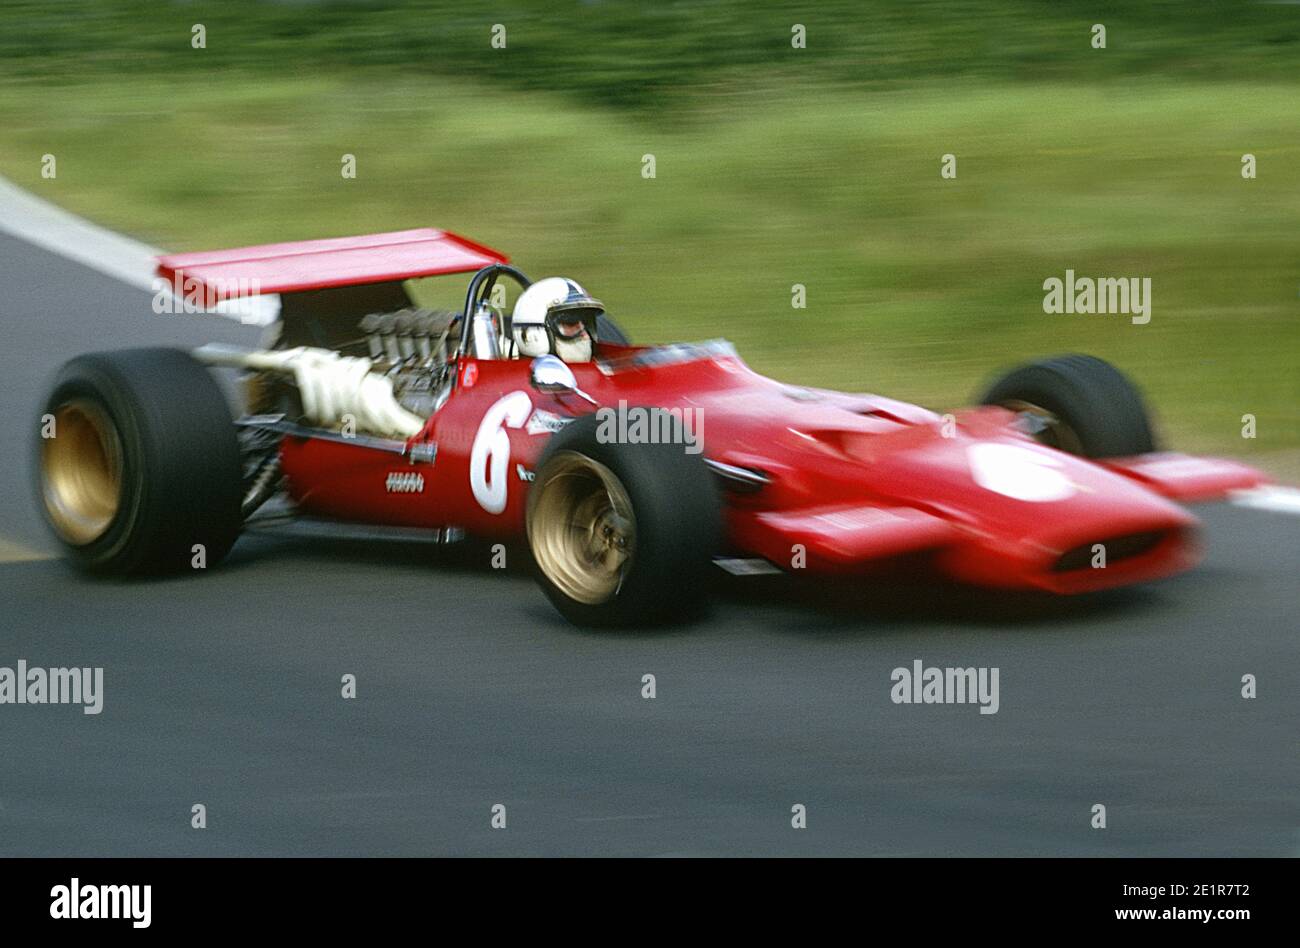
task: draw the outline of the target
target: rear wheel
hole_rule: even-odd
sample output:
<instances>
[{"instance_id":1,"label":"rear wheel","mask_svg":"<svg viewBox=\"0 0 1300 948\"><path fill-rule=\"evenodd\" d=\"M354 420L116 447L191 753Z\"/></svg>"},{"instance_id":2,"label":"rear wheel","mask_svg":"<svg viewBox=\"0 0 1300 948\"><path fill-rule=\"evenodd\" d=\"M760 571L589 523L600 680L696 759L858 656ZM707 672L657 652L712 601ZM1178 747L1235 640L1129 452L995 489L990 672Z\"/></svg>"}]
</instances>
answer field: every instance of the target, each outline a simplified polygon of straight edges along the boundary
<instances>
[{"instance_id":1,"label":"rear wheel","mask_svg":"<svg viewBox=\"0 0 1300 948\"><path fill-rule=\"evenodd\" d=\"M686 454L683 443L604 443L597 436L599 422L594 414L577 420L553 436L537 466L534 482L529 491L526 519L528 539L540 586L557 609L574 624L598 627L665 624L690 618L701 610L707 595L707 579L720 534L720 507L713 480L701 456ZM664 420L653 410L655 425Z\"/></svg>"},{"instance_id":2,"label":"rear wheel","mask_svg":"<svg viewBox=\"0 0 1300 948\"><path fill-rule=\"evenodd\" d=\"M992 385L980 399L982 404L998 405L1023 414L1034 423L1035 437L1043 444L1089 458L1129 456L1153 451L1155 447L1150 421L1138 389L1122 372L1103 360L1087 355L1066 355L1019 366Z\"/></svg>"},{"instance_id":3,"label":"rear wheel","mask_svg":"<svg viewBox=\"0 0 1300 948\"><path fill-rule=\"evenodd\" d=\"M109 574L180 570L200 563L213 566L230 550L241 528L242 467L239 444L225 397L209 371L185 352L168 349L140 349L85 355L72 360L61 369L45 408L37 457L37 488L44 517L72 562L88 571Z\"/></svg>"}]
</instances>

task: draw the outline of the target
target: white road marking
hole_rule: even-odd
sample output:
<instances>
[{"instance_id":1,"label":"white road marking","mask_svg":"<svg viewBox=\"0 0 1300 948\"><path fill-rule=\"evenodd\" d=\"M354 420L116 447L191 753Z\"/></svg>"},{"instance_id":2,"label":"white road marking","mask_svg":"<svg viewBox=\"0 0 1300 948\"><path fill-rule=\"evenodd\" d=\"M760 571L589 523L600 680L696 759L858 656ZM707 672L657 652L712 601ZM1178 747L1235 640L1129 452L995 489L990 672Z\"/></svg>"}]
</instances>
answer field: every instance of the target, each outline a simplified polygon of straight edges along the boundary
<instances>
[{"instance_id":1,"label":"white road marking","mask_svg":"<svg viewBox=\"0 0 1300 948\"><path fill-rule=\"evenodd\" d=\"M1234 505L1300 516L1300 489L1288 487L1270 486L1261 487L1231 492L1229 500Z\"/></svg>"},{"instance_id":2,"label":"white road marking","mask_svg":"<svg viewBox=\"0 0 1300 948\"><path fill-rule=\"evenodd\" d=\"M79 263L131 286L155 293L155 260L163 251L103 228L30 194L0 176L0 231ZM249 325L267 326L278 318L279 306L278 297L268 296L223 302L214 311Z\"/></svg>"},{"instance_id":3,"label":"white road marking","mask_svg":"<svg viewBox=\"0 0 1300 948\"><path fill-rule=\"evenodd\" d=\"M151 291L153 286L154 259L161 251L99 227L27 192L0 177L0 230L106 274L124 283Z\"/></svg>"}]
</instances>

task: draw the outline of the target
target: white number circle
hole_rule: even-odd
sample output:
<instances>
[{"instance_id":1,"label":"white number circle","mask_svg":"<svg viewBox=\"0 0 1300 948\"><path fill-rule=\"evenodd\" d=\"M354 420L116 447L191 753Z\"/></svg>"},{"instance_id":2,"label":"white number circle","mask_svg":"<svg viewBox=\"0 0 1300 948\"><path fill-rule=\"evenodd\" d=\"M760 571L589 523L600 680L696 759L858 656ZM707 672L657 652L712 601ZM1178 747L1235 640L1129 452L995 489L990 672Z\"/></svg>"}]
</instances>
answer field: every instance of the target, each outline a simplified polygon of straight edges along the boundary
<instances>
[{"instance_id":1,"label":"white number circle","mask_svg":"<svg viewBox=\"0 0 1300 948\"><path fill-rule=\"evenodd\" d=\"M506 508L510 446L506 427L519 428L524 424L532 409L531 399L525 391L515 391L501 398L490 407L480 423L472 446L470 458L470 483L474 497L484 510L493 514L499 514Z\"/></svg>"},{"instance_id":2,"label":"white number circle","mask_svg":"<svg viewBox=\"0 0 1300 948\"><path fill-rule=\"evenodd\" d=\"M977 443L968 448L968 457L973 478L983 488L1018 500L1030 502L1046 502L1066 499L1076 492L1074 486L1061 468L1063 464L1044 450L999 443Z\"/></svg>"}]
</instances>

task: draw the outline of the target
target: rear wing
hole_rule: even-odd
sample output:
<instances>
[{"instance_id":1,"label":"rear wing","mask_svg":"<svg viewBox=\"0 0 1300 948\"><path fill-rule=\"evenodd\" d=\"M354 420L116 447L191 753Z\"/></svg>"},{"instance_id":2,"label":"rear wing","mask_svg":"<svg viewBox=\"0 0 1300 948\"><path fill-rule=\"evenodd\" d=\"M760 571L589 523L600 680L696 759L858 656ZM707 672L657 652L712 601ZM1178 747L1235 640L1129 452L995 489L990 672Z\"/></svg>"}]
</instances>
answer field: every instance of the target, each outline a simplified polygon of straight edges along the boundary
<instances>
[{"instance_id":1,"label":"rear wing","mask_svg":"<svg viewBox=\"0 0 1300 948\"><path fill-rule=\"evenodd\" d=\"M168 282L175 297L200 310L214 309L220 303L259 295L280 294L279 346L314 345L333 348L342 340L357 337L357 322L368 313L397 311L413 305L402 283L407 279L473 272L491 264L508 262L507 255L448 231L425 228L379 234L270 244L224 250L164 255L158 259L157 275Z\"/></svg>"}]
</instances>

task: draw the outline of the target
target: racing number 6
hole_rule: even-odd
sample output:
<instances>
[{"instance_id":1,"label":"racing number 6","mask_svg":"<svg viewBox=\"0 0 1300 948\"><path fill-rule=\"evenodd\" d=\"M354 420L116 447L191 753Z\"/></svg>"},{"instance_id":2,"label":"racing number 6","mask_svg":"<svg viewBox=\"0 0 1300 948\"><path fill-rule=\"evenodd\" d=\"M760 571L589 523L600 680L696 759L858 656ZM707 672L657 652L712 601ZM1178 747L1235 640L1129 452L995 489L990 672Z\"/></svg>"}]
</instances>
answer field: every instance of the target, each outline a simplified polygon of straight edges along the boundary
<instances>
[{"instance_id":1,"label":"racing number 6","mask_svg":"<svg viewBox=\"0 0 1300 948\"><path fill-rule=\"evenodd\" d=\"M484 510L493 514L499 514L506 508L508 479L507 474L510 451L509 437L505 427L518 428L523 425L532 409L531 399L525 391L515 391L499 399L488 409L479 425L473 444L470 457L470 483L474 497Z\"/></svg>"}]
</instances>

